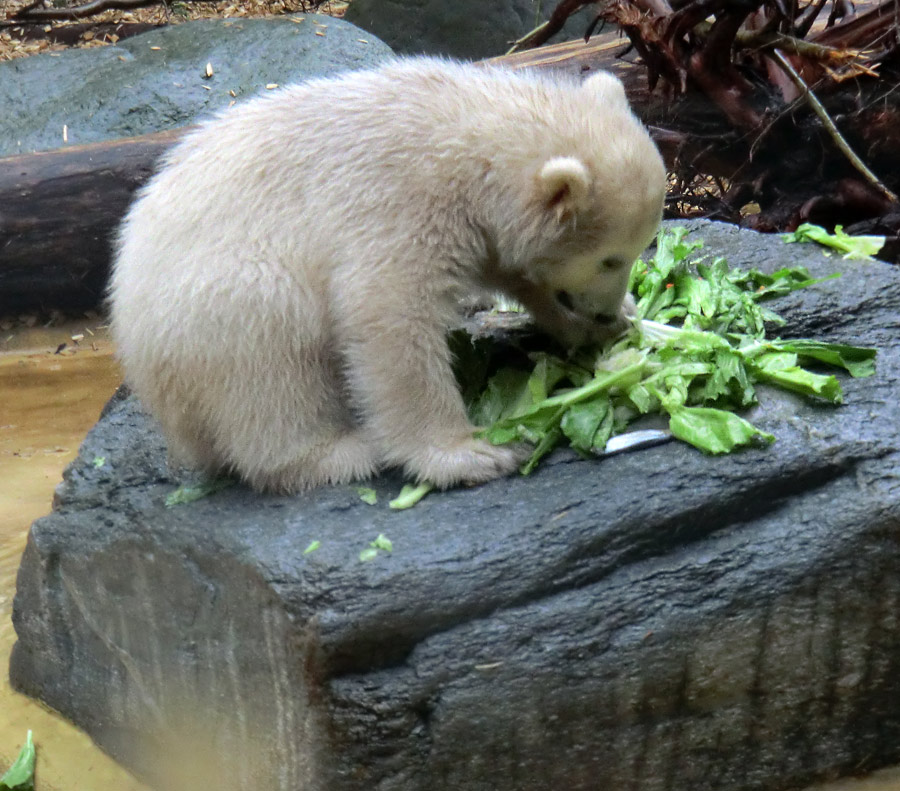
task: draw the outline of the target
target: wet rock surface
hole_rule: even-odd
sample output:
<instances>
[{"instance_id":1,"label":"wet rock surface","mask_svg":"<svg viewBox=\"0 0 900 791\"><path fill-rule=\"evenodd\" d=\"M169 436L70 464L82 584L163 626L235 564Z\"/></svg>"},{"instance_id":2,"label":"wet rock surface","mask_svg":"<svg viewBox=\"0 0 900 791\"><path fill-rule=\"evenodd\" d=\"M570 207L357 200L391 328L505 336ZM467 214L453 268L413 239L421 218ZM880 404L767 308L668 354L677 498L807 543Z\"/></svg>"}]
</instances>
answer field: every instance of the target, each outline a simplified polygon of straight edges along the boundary
<instances>
[{"instance_id":1,"label":"wet rock surface","mask_svg":"<svg viewBox=\"0 0 900 791\"><path fill-rule=\"evenodd\" d=\"M339 19L313 14L298 14L291 18L200 20L170 26L130 38L114 46L37 55L0 64L0 157L146 134L189 124L225 107L237 98L262 92L267 84L282 84L351 69L373 66L391 55L390 49L373 35ZM211 63L212 75L206 75L206 65Z\"/></svg>"},{"instance_id":2,"label":"wet rock surface","mask_svg":"<svg viewBox=\"0 0 900 791\"><path fill-rule=\"evenodd\" d=\"M260 497L237 485L183 506L164 506L180 479L165 464L163 441L131 397L114 397L64 476L52 514L34 523L20 571L13 616L18 638L11 661L12 684L62 712L124 763L166 789L195 787L407 791L420 788L483 791L566 789L784 789L821 777L900 760L900 416L898 412L900 273L889 265L828 258L819 249L712 223L696 223L709 251L742 266L807 265L816 276L839 270L844 276L787 296L773 306L789 320L781 335L878 346L878 373L870 379L842 378L847 403L836 409L761 388L761 403L748 417L778 437L773 446L712 459L678 442L594 462L561 451L531 476L430 496L408 512L387 509L401 482L390 475L376 481L377 505L362 503L354 486L326 488L299 497ZM358 554L381 532L394 548L362 563Z\"/></svg>"}]
</instances>

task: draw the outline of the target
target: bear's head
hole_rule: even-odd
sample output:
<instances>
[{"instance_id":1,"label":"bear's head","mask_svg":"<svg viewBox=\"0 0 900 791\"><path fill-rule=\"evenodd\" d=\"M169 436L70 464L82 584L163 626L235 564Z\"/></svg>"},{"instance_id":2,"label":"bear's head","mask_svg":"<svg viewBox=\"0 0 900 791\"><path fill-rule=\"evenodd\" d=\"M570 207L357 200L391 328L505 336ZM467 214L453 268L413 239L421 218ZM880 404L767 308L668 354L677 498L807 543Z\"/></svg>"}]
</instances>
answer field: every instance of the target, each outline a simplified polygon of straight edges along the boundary
<instances>
[{"instance_id":1,"label":"bear's head","mask_svg":"<svg viewBox=\"0 0 900 791\"><path fill-rule=\"evenodd\" d=\"M618 184L619 178L607 178L603 184L596 184L598 168L576 157L560 156L547 159L538 174L538 199L543 204L545 224L551 226L554 243L532 262L527 276L538 280L565 309L601 324L612 324L619 320L625 297L631 268L635 260L653 240L660 223L665 192L665 172L651 174L652 169L637 163L630 165L631 177Z\"/></svg>"},{"instance_id":2,"label":"bear's head","mask_svg":"<svg viewBox=\"0 0 900 791\"><path fill-rule=\"evenodd\" d=\"M654 238L661 220L666 184L666 170L655 144L629 107L621 81L607 73L598 73L573 90L548 94L545 122L532 134L526 131L514 145L507 177L517 180L515 207L517 215L501 217L501 248L506 254L500 265L533 282L556 300L562 309L596 324L602 337L604 325L621 327L623 314L634 304L625 296L632 264Z\"/></svg>"}]
</instances>

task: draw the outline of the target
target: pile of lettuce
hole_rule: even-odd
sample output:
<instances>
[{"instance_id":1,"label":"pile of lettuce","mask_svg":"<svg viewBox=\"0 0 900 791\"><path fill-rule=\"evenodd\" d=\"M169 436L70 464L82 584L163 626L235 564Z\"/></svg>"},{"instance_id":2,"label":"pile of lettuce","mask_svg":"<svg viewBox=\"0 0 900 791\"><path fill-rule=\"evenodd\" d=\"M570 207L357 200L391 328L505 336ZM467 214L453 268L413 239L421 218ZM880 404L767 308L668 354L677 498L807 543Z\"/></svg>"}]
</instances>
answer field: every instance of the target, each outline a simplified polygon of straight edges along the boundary
<instances>
[{"instance_id":1,"label":"pile of lettuce","mask_svg":"<svg viewBox=\"0 0 900 791\"><path fill-rule=\"evenodd\" d=\"M486 360L474 347L459 355L460 383L474 424L487 427L479 434L495 444L525 441L535 448L520 472L530 473L543 456L564 442L585 456L602 452L611 436L624 432L635 419L652 413L666 417L672 435L710 454L726 453L748 444L773 442L774 438L735 413L758 403L755 384L763 382L832 404L842 403L842 388L834 375L819 372L822 368L837 367L858 378L874 374L875 349L805 340L766 339L766 326L783 326L784 320L766 306L768 300L818 282L803 267L783 268L771 274L730 268L724 259L694 260L702 242L685 240L685 228L660 232L655 257L647 263L637 261L631 273L630 289L636 299L637 315L633 330L598 353L582 350L566 358L543 351L530 352L528 366L504 366L490 374Z\"/></svg>"}]
</instances>

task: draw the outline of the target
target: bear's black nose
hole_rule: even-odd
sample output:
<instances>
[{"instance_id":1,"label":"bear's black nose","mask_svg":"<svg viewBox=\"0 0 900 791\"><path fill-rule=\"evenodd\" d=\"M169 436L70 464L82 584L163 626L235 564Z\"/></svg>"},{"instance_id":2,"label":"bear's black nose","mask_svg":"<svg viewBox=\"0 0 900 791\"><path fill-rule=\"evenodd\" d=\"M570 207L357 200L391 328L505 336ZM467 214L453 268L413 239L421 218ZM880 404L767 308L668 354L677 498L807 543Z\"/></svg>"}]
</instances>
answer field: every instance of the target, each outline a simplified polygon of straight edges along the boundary
<instances>
[{"instance_id":1,"label":"bear's black nose","mask_svg":"<svg viewBox=\"0 0 900 791\"><path fill-rule=\"evenodd\" d=\"M574 306L571 297L567 291L556 291L555 298L559 304L568 310L574 311Z\"/></svg>"},{"instance_id":2,"label":"bear's black nose","mask_svg":"<svg viewBox=\"0 0 900 791\"><path fill-rule=\"evenodd\" d=\"M615 315L604 313L597 313L594 317L595 322L602 324L612 324L617 320L617 316Z\"/></svg>"}]
</instances>

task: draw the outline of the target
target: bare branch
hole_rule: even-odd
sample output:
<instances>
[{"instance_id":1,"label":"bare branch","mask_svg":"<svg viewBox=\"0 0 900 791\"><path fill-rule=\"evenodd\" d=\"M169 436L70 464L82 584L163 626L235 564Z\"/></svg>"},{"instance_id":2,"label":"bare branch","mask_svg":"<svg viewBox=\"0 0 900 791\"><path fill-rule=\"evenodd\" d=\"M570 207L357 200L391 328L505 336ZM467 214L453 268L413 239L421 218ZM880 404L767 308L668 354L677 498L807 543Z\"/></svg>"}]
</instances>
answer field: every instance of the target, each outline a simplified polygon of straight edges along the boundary
<instances>
[{"instance_id":1,"label":"bare branch","mask_svg":"<svg viewBox=\"0 0 900 791\"><path fill-rule=\"evenodd\" d=\"M549 19L521 38L514 42L506 54L508 55L521 50L534 48L544 43L563 28L568 18L585 6L592 4L593 0L560 0Z\"/></svg>"},{"instance_id":2,"label":"bare branch","mask_svg":"<svg viewBox=\"0 0 900 791\"><path fill-rule=\"evenodd\" d=\"M856 169L880 192L892 202L897 203L898 199L897 195L884 185L853 150L842 135L824 107L802 78L785 58L779 50L773 50L772 57L801 92L828 132L838 147Z\"/></svg>"},{"instance_id":3,"label":"bare branch","mask_svg":"<svg viewBox=\"0 0 900 791\"><path fill-rule=\"evenodd\" d=\"M794 35L799 38L805 37L808 33L827 1L828 0L816 0L808 5L794 23Z\"/></svg>"},{"instance_id":4,"label":"bare branch","mask_svg":"<svg viewBox=\"0 0 900 791\"><path fill-rule=\"evenodd\" d=\"M835 63L843 63L854 60L860 56L860 50L839 48L772 31L764 31L739 29L734 38L734 43L743 49L769 50L777 48L817 61L825 61ZM706 20L694 26L693 31L702 39L706 39L714 25Z\"/></svg>"},{"instance_id":5,"label":"bare branch","mask_svg":"<svg viewBox=\"0 0 900 791\"><path fill-rule=\"evenodd\" d=\"M8 17L9 20L22 23L35 22L75 20L93 16L107 10L127 10L165 3L167 0L92 0L84 4L70 8L42 8L40 3L31 3Z\"/></svg>"},{"instance_id":6,"label":"bare branch","mask_svg":"<svg viewBox=\"0 0 900 791\"><path fill-rule=\"evenodd\" d=\"M43 0L34 0L21 8L15 13L20 14L26 13L32 10L43 6ZM8 15L12 17L12 14Z\"/></svg>"}]
</instances>

